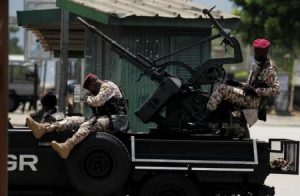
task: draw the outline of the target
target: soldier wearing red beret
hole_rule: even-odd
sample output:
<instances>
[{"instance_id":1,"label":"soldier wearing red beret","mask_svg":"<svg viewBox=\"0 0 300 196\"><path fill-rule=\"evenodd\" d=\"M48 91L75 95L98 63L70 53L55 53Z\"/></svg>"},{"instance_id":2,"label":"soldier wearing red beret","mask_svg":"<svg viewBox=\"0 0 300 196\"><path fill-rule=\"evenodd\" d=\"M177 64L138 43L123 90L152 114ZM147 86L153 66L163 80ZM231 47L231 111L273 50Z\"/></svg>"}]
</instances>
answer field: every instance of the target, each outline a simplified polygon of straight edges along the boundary
<instances>
[{"instance_id":1,"label":"soldier wearing red beret","mask_svg":"<svg viewBox=\"0 0 300 196\"><path fill-rule=\"evenodd\" d=\"M255 109L259 108L262 103L264 98L279 95L279 83L277 77L277 71L275 65L271 63L270 59L268 57L268 51L270 46L270 42L266 39L255 39L252 44L254 52L254 57L253 61L250 66L251 68L248 77L247 81L244 83L240 83L232 80L228 80L224 83L219 84L215 85L214 90L209 99L207 105L207 109L203 116L202 115L202 120L207 120L209 117L212 111L216 110L221 101L225 100L243 108Z\"/></svg>"},{"instance_id":2,"label":"soldier wearing red beret","mask_svg":"<svg viewBox=\"0 0 300 196\"><path fill-rule=\"evenodd\" d=\"M94 74L91 73L87 75L84 80L83 84L83 88L87 89L90 83L97 80L99 78Z\"/></svg>"},{"instance_id":3,"label":"soldier wearing red beret","mask_svg":"<svg viewBox=\"0 0 300 196\"><path fill-rule=\"evenodd\" d=\"M60 158L66 159L73 148L85 138L93 131L98 131L113 132L117 130L111 130L110 121L110 116L123 115L127 115L127 106L122 94L118 86L112 82L105 80L101 80L94 74L88 74L85 78L83 83L83 87L88 90L91 94L88 96L86 96L86 102L91 108L93 112L93 116L86 120L81 117L68 117L63 120L47 126L34 122L29 119L29 126L35 136L39 139L45 134L49 132L55 131L64 131L72 129L77 129L77 132L73 136L62 143L59 143L53 140L51 143L52 148L59 153Z\"/></svg>"}]
</instances>

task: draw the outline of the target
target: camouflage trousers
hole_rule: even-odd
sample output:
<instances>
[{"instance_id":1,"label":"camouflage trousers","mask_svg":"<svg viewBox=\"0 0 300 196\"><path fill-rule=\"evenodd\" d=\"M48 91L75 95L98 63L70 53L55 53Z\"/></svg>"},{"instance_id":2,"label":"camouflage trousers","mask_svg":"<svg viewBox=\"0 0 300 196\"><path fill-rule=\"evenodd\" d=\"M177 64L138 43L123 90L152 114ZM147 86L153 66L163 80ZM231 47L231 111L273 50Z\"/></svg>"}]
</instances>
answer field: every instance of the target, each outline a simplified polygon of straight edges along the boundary
<instances>
[{"instance_id":1,"label":"camouflage trousers","mask_svg":"<svg viewBox=\"0 0 300 196\"><path fill-rule=\"evenodd\" d=\"M229 85L223 84L216 84L214 88L214 90L209 99L207 105L207 109L211 111L212 111L216 110L218 106L221 102L223 100L229 101L229 102L241 107L246 108L258 108L260 101L261 98L256 96L246 96L240 93L241 89L237 90L237 88Z\"/></svg>"},{"instance_id":2,"label":"camouflage trousers","mask_svg":"<svg viewBox=\"0 0 300 196\"><path fill-rule=\"evenodd\" d=\"M75 145L79 143L91 133L91 132L96 131L104 131L108 132L109 130L109 120L108 116L93 117L87 120L83 117L75 116L71 116L73 117L67 117L63 120L50 125L50 129L58 131L58 132L70 130L77 130L77 132L68 140L71 142Z\"/></svg>"}]
</instances>

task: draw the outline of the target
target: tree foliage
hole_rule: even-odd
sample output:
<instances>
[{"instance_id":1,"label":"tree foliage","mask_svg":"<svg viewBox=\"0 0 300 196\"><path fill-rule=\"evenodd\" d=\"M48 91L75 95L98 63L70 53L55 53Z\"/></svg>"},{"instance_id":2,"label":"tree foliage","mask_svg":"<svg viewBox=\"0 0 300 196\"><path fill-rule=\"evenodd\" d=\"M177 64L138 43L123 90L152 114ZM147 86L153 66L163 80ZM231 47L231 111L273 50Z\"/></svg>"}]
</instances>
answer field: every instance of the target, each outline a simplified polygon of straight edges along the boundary
<instances>
[{"instance_id":1,"label":"tree foliage","mask_svg":"<svg viewBox=\"0 0 300 196\"><path fill-rule=\"evenodd\" d=\"M22 48L18 45L19 39L13 35L19 31L19 28L14 26L9 26L9 37L10 35L9 42L9 54L22 54L23 52Z\"/></svg>"},{"instance_id":2,"label":"tree foliage","mask_svg":"<svg viewBox=\"0 0 300 196\"><path fill-rule=\"evenodd\" d=\"M241 23L239 31L244 42L251 43L255 39L259 37L265 37L271 40L271 42L279 48L283 49L287 52L292 52L300 46L300 0L229 0L234 2L237 7L234 13L241 17Z\"/></svg>"}]
</instances>

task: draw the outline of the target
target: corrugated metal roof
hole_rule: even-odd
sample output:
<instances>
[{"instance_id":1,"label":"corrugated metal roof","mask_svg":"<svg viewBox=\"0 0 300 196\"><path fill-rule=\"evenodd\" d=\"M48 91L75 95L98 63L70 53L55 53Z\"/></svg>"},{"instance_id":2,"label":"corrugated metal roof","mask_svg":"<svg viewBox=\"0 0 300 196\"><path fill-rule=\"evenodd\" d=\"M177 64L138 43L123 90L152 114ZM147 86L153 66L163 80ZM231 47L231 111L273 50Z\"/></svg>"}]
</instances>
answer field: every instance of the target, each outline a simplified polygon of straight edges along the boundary
<instances>
[{"instance_id":1,"label":"corrugated metal roof","mask_svg":"<svg viewBox=\"0 0 300 196\"><path fill-rule=\"evenodd\" d=\"M202 13L202 9L211 9L204 5L187 0L68 0L71 2L96 10L96 11L111 15L120 18L124 18L132 16L154 17L177 18L175 17L190 19L200 18L205 17ZM238 17L224 12L219 11L215 9L212 13L216 18L236 18Z\"/></svg>"}]
</instances>

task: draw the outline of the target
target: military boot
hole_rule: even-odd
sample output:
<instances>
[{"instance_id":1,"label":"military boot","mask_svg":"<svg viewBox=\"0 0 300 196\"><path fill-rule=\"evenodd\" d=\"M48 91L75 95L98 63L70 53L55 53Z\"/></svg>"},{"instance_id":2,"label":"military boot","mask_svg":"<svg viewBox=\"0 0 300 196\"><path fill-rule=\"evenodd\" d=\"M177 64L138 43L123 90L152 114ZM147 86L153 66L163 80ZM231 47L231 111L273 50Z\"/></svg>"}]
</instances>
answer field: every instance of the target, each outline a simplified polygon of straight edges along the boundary
<instances>
[{"instance_id":1,"label":"military boot","mask_svg":"<svg viewBox=\"0 0 300 196\"><path fill-rule=\"evenodd\" d=\"M40 139L43 135L49 132L51 132L55 129L51 129L50 124L42 124L37 122L32 119L33 118L28 117L27 119L26 117L26 125L31 129L33 134L36 139Z\"/></svg>"},{"instance_id":2,"label":"military boot","mask_svg":"<svg viewBox=\"0 0 300 196\"><path fill-rule=\"evenodd\" d=\"M67 140L63 143L59 143L55 141L52 141L51 143L51 147L58 153L61 158L66 159L68 158L69 154L75 145L73 141L70 139Z\"/></svg>"},{"instance_id":3,"label":"military boot","mask_svg":"<svg viewBox=\"0 0 300 196\"><path fill-rule=\"evenodd\" d=\"M212 112L210 110L206 109L202 114L201 112L201 117L199 113L197 113L191 116L195 119L194 120L193 122L189 122L187 123L187 127L191 129L196 129L200 127L204 127L207 126L208 122L208 121L210 118Z\"/></svg>"}]
</instances>

